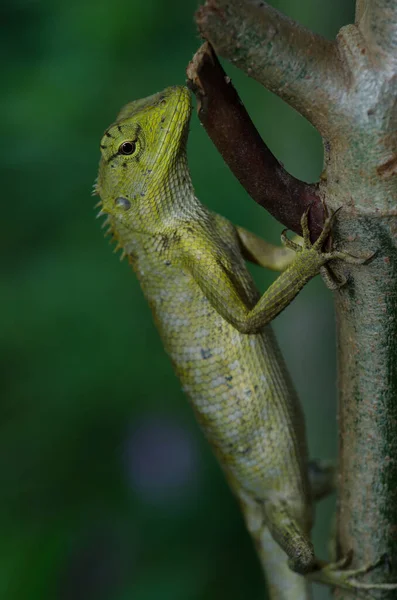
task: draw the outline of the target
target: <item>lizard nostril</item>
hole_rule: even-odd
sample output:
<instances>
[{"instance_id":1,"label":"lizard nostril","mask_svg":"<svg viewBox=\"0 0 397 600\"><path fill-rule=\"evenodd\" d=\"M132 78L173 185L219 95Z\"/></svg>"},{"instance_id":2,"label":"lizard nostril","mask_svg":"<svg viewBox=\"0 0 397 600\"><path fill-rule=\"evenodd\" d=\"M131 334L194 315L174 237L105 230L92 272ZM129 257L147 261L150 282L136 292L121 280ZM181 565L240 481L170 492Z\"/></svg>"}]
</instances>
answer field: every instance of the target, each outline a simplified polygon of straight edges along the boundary
<instances>
[{"instance_id":1,"label":"lizard nostril","mask_svg":"<svg viewBox=\"0 0 397 600\"><path fill-rule=\"evenodd\" d=\"M130 209L131 208L131 204L129 200L123 197L118 197L115 201L115 205L125 210L126 211Z\"/></svg>"}]
</instances>

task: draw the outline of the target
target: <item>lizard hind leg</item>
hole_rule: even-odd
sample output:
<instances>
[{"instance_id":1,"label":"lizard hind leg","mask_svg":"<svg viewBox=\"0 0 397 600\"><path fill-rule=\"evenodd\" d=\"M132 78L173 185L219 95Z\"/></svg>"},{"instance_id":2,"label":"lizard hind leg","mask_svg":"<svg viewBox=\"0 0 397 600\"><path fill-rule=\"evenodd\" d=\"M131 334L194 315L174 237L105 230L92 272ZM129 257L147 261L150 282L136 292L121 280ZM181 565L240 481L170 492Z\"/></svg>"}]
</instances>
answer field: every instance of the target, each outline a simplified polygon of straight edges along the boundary
<instances>
[{"instance_id":1,"label":"lizard hind leg","mask_svg":"<svg viewBox=\"0 0 397 600\"><path fill-rule=\"evenodd\" d=\"M284 550L276 540L267 526L262 503L259 503L244 493L240 490L238 493L240 504L248 530L254 540L258 556L266 578L270 600L312 600L311 582L289 568L286 558Z\"/></svg>"},{"instance_id":2,"label":"lizard hind leg","mask_svg":"<svg viewBox=\"0 0 397 600\"><path fill-rule=\"evenodd\" d=\"M290 568L297 573L301 575L305 575L313 570L313 568L316 564L314 549L309 537L305 532L298 521L293 515L286 502L277 501L279 502L265 502L265 514L266 524L270 531L273 538L287 555Z\"/></svg>"},{"instance_id":3,"label":"lizard hind leg","mask_svg":"<svg viewBox=\"0 0 397 600\"><path fill-rule=\"evenodd\" d=\"M376 583L359 581L357 578L367 574L376 569L387 561L387 556L383 556L374 562L355 569L346 569L352 558L352 552L348 556L334 563L329 563L318 561L317 567L312 572L308 574L308 578L312 581L332 587L336 587L352 591L361 591L368 592L378 590L388 591L391 590L397 590L397 583Z\"/></svg>"},{"instance_id":4,"label":"lizard hind leg","mask_svg":"<svg viewBox=\"0 0 397 600\"><path fill-rule=\"evenodd\" d=\"M351 559L351 554L334 563L329 563L316 559L310 539L300 527L298 521L292 516L286 503L265 503L266 523L274 539L288 556L288 565L295 572L305 577L310 581L348 590L368 592L378 590L397 590L397 583L376 583L359 581L357 578L370 573L386 561L384 556L375 562L355 569L346 569Z\"/></svg>"}]
</instances>

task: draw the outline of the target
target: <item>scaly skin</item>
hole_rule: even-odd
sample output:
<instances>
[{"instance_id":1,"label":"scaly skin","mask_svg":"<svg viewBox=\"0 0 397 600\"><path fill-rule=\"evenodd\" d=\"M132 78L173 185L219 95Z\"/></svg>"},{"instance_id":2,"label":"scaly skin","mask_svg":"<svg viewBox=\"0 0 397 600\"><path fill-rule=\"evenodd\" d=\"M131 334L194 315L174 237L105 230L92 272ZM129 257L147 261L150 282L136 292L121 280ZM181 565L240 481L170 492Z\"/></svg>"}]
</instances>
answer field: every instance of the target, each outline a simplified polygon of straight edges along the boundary
<instances>
[{"instance_id":1,"label":"scaly skin","mask_svg":"<svg viewBox=\"0 0 397 600\"><path fill-rule=\"evenodd\" d=\"M312 579L351 588L351 572L333 570L317 561L311 544L312 506L307 473L307 452L304 423L299 402L269 323L293 298L310 278L317 274L331 258L346 258L352 262L363 262L340 253L322 253L321 247L329 232L329 221L321 238L312 248L304 218L305 243L303 247L292 244L297 253L295 258L264 295L260 296L246 267L244 255L263 263L261 241L208 210L195 197L187 164L186 145L191 108L189 93L184 87L172 87L159 94L128 104L101 140L102 156L96 190L101 198L102 214L107 214L112 233L122 247L139 279L166 349L185 392L240 504L268 578L273 600L305 600L311 596L306 579L295 573L310 574Z\"/></svg>"}]
</instances>

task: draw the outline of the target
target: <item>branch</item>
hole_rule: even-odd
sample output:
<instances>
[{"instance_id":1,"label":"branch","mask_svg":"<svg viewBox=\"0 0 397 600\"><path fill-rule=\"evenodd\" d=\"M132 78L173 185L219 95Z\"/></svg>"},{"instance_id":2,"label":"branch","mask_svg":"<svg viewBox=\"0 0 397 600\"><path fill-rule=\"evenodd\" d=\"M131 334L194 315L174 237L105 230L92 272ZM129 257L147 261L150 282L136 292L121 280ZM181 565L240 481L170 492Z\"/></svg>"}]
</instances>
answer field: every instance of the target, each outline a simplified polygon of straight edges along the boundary
<instances>
[{"instance_id":1,"label":"branch","mask_svg":"<svg viewBox=\"0 0 397 600\"><path fill-rule=\"evenodd\" d=\"M311 206L309 218L313 239L317 238L321 230L324 218L323 206L319 197L316 185L303 182L290 175L277 160L263 141L249 116L229 78L223 69L209 43L204 43L196 53L187 69L188 85L196 93L198 115L208 134L229 167L251 197L287 227L297 233L301 233L300 218L307 207Z\"/></svg>"},{"instance_id":2,"label":"branch","mask_svg":"<svg viewBox=\"0 0 397 600\"><path fill-rule=\"evenodd\" d=\"M367 0L356 0L355 20L357 24L361 19L366 8L366 6Z\"/></svg>"},{"instance_id":3,"label":"branch","mask_svg":"<svg viewBox=\"0 0 397 600\"><path fill-rule=\"evenodd\" d=\"M336 296L336 307L339 355L339 388L340 459L338 533L340 556L353 549L353 567L375 562L385 553L388 560L368 577L368 581L391 582L396 581L397 571L397 406L397 363L395 359L397 350L397 295L396 291L397 257L394 229L396 225L395 219L377 217L371 221L355 213L340 221L342 239L351 236L365 241L366 248L377 247L377 257L369 265L355 270L352 283L342 288ZM340 600L357 598L356 594L339 590L335 596ZM396 598L396 591L389 591L375 596L383 600Z\"/></svg>"},{"instance_id":4,"label":"branch","mask_svg":"<svg viewBox=\"0 0 397 600\"><path fill-rule=\"evenodd\" d=\"M360 18L359 26L366 40L370 54L383 68L387 67L389 62L392 69L397 64L397 3L392 0L368 0L365 2L359 0L359 7L356 8L356 19ZM364 7L360 6L364 3ZM357 10L361 7L361 10Z\"/></svg>"},{"instance_id":5,"label":"branch","mask_svg":"<svg viewBox=\"0 0 397 600\"><path fill-rule=\"evenodd\" d=\"M327 40L304 28L265 3L252 0L242 0L238 2L231 2L227 0L207 0L205 5L199 8L196 14L196 21L202 36L210 41L217 53L228 59L267 88L285 100L315 126L322 134L326 133L326 128L330 106L335 104L345 88L344 77L335 43Z\"/></svg>"}]
</instances>

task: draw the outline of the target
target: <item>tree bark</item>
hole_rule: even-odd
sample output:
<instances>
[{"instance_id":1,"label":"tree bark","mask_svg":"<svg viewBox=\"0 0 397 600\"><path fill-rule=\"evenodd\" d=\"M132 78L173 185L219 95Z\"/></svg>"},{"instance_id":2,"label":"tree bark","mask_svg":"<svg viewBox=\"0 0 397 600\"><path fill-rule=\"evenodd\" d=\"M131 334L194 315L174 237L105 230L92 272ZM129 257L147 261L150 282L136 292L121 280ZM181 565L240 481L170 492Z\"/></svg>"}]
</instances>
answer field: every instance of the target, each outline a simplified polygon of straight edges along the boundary
<instances>
[{"instance_id":1,"label":"tree bark","mask_svg":"<svg viewBox=\"0 0 397 600\"><path fill-rule=\"evenodd\" d=\"M353 550L353 567L359 567L386 554L390 561L369 575L371 581L397 581L397 223L397 0L358 0L356 4L356 23L342 28L334 42L327 41L301 27L264 2L249 0L208 0L197 12L197 22L201 33L219 53L286 101L310 121L322 135L324 146L324 173L314 194L332 211L342 206L334 233L334 244L354 254L377 252L370 265L358 267L340 265L336 268L348 279L347 284L335 293L338 339L339 385L340 463L338 506L338 548L340 557ZM376 592L376 598L391 600L397 595L395 591ZM356 597L353 593L339 590L334 593L340 599ZM288 216L280 219L286 226L291 227ZM273 198L269 205L271 211L277 198ZM265 196L260 203L267 208ZM279 194L278 203L286 202Z\"/></svg>"}]
</instances>

